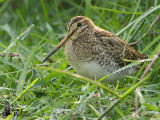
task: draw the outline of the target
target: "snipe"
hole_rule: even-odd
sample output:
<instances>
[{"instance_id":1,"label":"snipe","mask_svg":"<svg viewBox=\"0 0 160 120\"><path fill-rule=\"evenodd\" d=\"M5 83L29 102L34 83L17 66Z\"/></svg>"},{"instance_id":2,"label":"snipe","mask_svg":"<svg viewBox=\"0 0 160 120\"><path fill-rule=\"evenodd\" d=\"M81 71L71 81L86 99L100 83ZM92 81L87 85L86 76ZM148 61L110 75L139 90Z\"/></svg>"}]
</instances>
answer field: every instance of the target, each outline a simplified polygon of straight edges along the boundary
<instances>
[{"instance_id":1,"label":"snipe","mask_svg":"<svg viewBox=\"0 0 160 120\"><path fill-rule=\"evenodd\" d=\"M52 52L48 54L48 56L42 61L44 62L51 56L61 47L65 44L65 53L67 58L76 72L81 75L90 78L95 79L99 79L112 73L120 69L126 65L130 63L123 60L125 59L132 60L146 59L148 55L144 55L140 53L127 44L121 39L112 33L96 26L90 19L84 16L76 16L69 20L69 21L67 25L67 35ZM118 72L113 74L105 79L107 81L114 81L126 76L134 73L138 71L141 65L131 67Z\"/></svg>"}]
</instances>

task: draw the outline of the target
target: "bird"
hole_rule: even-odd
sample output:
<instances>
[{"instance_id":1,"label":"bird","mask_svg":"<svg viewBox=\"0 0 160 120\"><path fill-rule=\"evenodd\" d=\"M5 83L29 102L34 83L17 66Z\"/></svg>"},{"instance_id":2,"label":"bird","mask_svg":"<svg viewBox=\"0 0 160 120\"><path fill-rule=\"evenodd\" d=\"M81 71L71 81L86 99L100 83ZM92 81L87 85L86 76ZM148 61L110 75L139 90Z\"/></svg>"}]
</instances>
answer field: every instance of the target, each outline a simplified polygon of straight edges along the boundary
<instances>
[{"instance_id":1,"label":"bird","mask_svg":"<svg viewBox=\"0 0 160 120\"><path fill-rule=\"evenodd\" d=\"M67 34L65 38L52 50L42 62L44 62L50 57L59 49L64 45L65 45L65 53L66 57L75 71L80 75L94 80L98 80L106 76L108 76L102 81L107 82L114 82L129 75L136 73L141 67L143 63L136 66L128 67L125 69L121 69L132 62L125 61L127 60L124 59L131 60L138 60L147 59L149 55L142 54L133 48L123 40L114 34L95 25L91 19L87 17L83 16L75 16L68 21L67 28Z\"/></svg>"}]
</instances>

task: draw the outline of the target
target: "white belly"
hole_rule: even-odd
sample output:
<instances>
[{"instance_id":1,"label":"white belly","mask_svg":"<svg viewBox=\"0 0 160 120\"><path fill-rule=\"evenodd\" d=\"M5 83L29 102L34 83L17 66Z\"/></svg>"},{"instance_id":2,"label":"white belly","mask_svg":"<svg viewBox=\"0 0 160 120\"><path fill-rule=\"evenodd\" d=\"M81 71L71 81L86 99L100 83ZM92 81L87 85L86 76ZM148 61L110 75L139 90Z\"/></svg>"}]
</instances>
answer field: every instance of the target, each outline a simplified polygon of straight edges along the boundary
<instances>
[{"instance_id":1,"label":"white belly","mask_svg":"<svg viewBox=\"0 0 160 120\"><path fill-rule=\"evenodd\" d=\"M97 80L101 78L111 74L113 72L117 70L118 69L112 70L110 70L111 67L109 66L104 68L98 64L94 62L88 62L90 63L85 62L87 63L79 63L79 65L72 65L76 72L81 75L92 79ZM118 73L114 74L108 77L104 80L105 82L108 81L113 82L119 78L120 78L118 74L116 74Z\"/></svg>"}]
</instances>

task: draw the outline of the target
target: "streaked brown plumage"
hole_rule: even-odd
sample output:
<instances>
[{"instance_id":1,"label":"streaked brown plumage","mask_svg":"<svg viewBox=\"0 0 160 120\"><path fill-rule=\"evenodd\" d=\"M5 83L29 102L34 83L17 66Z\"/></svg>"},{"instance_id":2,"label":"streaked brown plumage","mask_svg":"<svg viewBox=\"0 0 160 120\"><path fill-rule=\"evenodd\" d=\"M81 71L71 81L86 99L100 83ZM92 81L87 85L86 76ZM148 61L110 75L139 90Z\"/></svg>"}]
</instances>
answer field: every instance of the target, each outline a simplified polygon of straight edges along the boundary
<instances>
[{"instance_id":1,"label":"streaked brown plumage","mask_svg":"<svg viewBox=\"0 0 160 120\"><path fill-rule=\"evenodd\" d=\"M68 22L67 27L67 35L55 49L45 58L43 62L45 61L53 54L64 44L66 43L65 48L65 53L67 58L77 73L84 76L94 79L99 79L120 69L126 65L130 63L123 60L125 59L132 60L146 59L148 55L144 55L140 53L127 44L122 40L118 37L110 32L109 32L94 25L94 23L88 18L84 16L77 16L75 17L74 17ZM138 71L141 65L137 66L131 67L116 73L106 78L106 81L114 81L126 76L134 73Z\"/></svg>"}]
</instances>

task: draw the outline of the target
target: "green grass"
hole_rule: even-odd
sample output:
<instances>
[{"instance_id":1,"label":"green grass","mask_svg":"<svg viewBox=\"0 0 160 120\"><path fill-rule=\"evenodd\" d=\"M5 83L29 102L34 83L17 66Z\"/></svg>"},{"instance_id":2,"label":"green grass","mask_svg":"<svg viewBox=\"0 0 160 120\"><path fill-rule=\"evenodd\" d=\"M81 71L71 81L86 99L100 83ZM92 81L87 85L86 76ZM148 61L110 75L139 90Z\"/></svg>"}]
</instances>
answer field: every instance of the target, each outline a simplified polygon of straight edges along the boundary
<instances>
[{"instance_id":1,"label":"green grass","mask_svg":"<svg viewBox=\"0 0 160 120\"><path fill-rule=\"evenodd\" d=\"M158 57L151 66L153 70L149 70L143 79L139 81L147 66L156 55L160 49L160 18L154 23L154 21L160 13L160 1L156 0L139 0L135 1L123 0L83 0L79 1L67 0L42 0L38 1L20 0L0 0L0 114L3 114L5 102L9 102L12 114L5 119L13 118L18 119L48 119L52 118L57 120L62 119L66 120L75 119L104 119L115 120L119 119L130 120L136 119L145 120L158 120L160 117L160 108L159 104L160 100L160 58ZM92 19L96 25L114 33L123 39L128 43L132 43L140 39L140 42L136 45L131 46L140 52L149 55L150 61L147 61L140 70L140 71L133 75L128 76L120 80L115 86L107 83L102 83L77 75L75 71L72 69L65 71L70 65L64 54L64 48L62 48L46 62L42 64L41 62L44 58L66 35L66 26L69 19L78 15L84 15ZM138 93L134 90L139 86L141 87L141 91L138 95L138 109L137 113L139 117L133 117L135 110L135 94ZM154 24L150 32L148 33L149 28L150 28L153 22ZM93 96L98 93L100 93L99 97ZM20 114L17 116L13 115L14 112ZM135 62L126 67L137 64Z\"/></svg>"}]
</instances>

